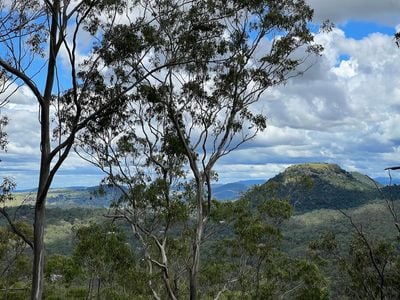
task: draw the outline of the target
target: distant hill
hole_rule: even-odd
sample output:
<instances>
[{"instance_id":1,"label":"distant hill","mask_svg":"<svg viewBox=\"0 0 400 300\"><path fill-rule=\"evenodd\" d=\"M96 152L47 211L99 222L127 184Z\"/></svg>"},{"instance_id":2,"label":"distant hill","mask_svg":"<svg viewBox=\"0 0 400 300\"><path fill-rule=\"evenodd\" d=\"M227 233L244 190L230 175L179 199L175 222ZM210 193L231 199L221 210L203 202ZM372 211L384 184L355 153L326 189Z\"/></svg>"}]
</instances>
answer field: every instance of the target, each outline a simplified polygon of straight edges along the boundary
<instances>
[{"instance_id":1,"label":"distant hill","mask_svg":"<svg viewBox=\"0 0 400 300\"><path fill-rule=\"evenodd\" d=\"M79 186L77 187L54 188L49 190L47 201L49 206L66 207L75 207L79 206L92 207L109 207L112 201L118 199L122 193L116 188L94 186L92 187L83 187ZM252 186L266 182L263 180L246 180L224 184L218 184L213 186L213 197L218 200L222 201L233 200L237 199ZM36 191L35 189L30 189L28 190L21 190L16 192L15 195L18 201L15 202L15 205L19 205L23 201L27 204L33 204Z\"/></svg>"},{"instance_id":2,"label":"distant hill","mask_svg":"<svg viewBox=\"0 0 400 300\"><path fill-rule=\"evenodd\" d=\"M335 164L319 163L308 163L304 164L294 165L269 180L264 184L250 189L244 196L256 204L272 197L287 198L293 205L297 212L304 212L316 209L340 209L356 207L382 196L376 187L382 186L369 177L356 172L347 172Z\"/></svg>"},{"instance_id":3,"label":"distant hill","mask_svg":"<svg viewBox=\"0 0 400 300\"><path fill-rule=\"evenodd\" d=\"M92 187L76 187L54 188L49 190L47 201L48 206L67 207L75 207L79 206L94 207L109 207L112 201L120 197L121 194L118 189L105 187L94 186ZM17 199L17 203L24 201L25 204L34 204L35 190L27 190L25 191L19 191L15 193Z\"/></svg>"},{"instance_id":4,"label":"distant hill","mask_svg":"<svg viewBox=\"0 0 400 300\"><path fill-rule=\"evenodd\" d=\"M385 186L390 184L394 185L395 184L400 184L400 177L399 179L400 171L397 175L397 177L392 177L392 181L390 183L390 179L389 176L385 177L378 177L374 178L375 181L380 183L381 184Z\"/></svg>"},{"instance_id":5,"label":"distant hill","mask_svg":"<svg viewBox=\"0 0 400 300\"><path fill-rule=\"evenodd\" d=\"M347 172L335 164L319 163L304 164L294 165L267 181L261 180L246 180L224 184L213 184L213 197L220 201L234 200L243 197L250 199L255 205L272 197L288 198L294 206L297 212L305 212L317 209L353 208L378 198L400 199L400 186L384 187L379 183L367 176L356 172ZM48 196L48 205L59 207L75 207L79 206L92 207L109 207L112 201L118 199L121 194L117 188L105 188L101 189L97 186L92 187L71 187L50 189ZM35 190L17 191L15 205L19 205L23 199L26 204L32 204L35 194ZM377 187L381 188L379 192Z\"/></svg>"},{"instance_id":6,"label":"distant hill","mask_svg":"<svg viewBox=\"0 0 400 300\"><path fill-rule=\"evenodd\" d=\"M265 183L265 180L244 180L246 181L241 181L219 185L214 186L213 191L213 197L218 200L223 201L229 200L233 200L237 199L252 186Z\"/></svg>"}]
</instances>

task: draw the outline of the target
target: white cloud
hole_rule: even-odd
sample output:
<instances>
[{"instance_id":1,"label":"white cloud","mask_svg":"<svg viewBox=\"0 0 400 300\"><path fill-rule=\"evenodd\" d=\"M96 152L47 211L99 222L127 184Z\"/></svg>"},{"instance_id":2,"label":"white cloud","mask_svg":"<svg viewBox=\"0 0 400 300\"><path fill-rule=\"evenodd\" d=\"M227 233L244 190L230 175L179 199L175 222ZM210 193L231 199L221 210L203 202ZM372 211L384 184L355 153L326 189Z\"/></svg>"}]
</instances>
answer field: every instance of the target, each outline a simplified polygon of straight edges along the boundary
<instances>
[{"instance_id":1,"label":"white cloud","mask_svg":"<svg viewBox=\"0 0 400 300\"><path fill-rule=\"evenodd\" d=\"M260 167L283 166L290 164L311 161L323 161L337 163L350 170L357 170L373 176L384 176L384 167L398 163L400 144L399 125L400 104L400 51L394 44L391 36L376 33L357 41L347 37L341 29L334 29L331 33L317 34L316 39L325 46L325 52L310 71L303 76L295 78L285 85L273 89L264 96L262 103L258 104L267 114L270 126L251 143L220 162L219 169L226 172L238 164L244 169L242 179L249 177L254 178L259 174L273 173L268 170L260 171ZM236 179L239 172L234 171Z\"/></svg>"},{"instance_id":2,"label":"white cloud","mask_svg":"<svg viewBox=\"0 0 400 300\"><path fill-rule=\"evenodd\" d=\"M219 178L219 182L224 183L237 181L251 179L264 179L266 180L280 172L284 171L285 168L289 166L289 164L282 164L269 163L265 164L252 165L246 164L225 164L218 167L219 171L218 178Z\"/></svg>"},{"instance_id":3,"label":"white cloud","mask_svg":"<svg viewBox=\"0 0 400 300\"><path fill-rule=\"evenodd\" d=\"M356 60L345 60L340 62L340 65L332 70L334 74L335 74L339 77L341 77L345 79L347 78L348 79L357 75L358 64Z\"/></svg>"},{"instance_id":4,"label":"white cloud","mask_svg":"<svg viewBox=\"0 0 400 300\"><path fill-rule=\"evenodd\" d=\"M226 182L254 178L268 178L283 170L291 164L312 161L337 163L350 170L357 170L372 176L385 176L384 167L399 164L400 138L400 50L395 45L392 36L376 33L359 40L348 38L342 30L336 28L331 33L316 34L316 40L324 45L325 51L310 70L302 76L292 79L285 85L270 90L256 106L257 111L267 114L269 127L252 141L225 157L218 163L217 168L221 182ZM12 174L26 187L35 182L38 167L39 145L37 107L28 91L21 90L12 105L8 105L4 113L10 116L10 123L7 129L10 138L9 153L1 155L0 175ZM381 18L380 13L400 15L399 11L400 1L311 1L315 6L317 15L331 14L333 21L352 19L375 20ZM101 177L99 173L73 155L66 162L56 179L57 186L74 185L80 182L90 185L97 183ZM369 2L371 8L361 4ZM360 5L360 11L354 11Z\"/></svg>"}]
</instances>

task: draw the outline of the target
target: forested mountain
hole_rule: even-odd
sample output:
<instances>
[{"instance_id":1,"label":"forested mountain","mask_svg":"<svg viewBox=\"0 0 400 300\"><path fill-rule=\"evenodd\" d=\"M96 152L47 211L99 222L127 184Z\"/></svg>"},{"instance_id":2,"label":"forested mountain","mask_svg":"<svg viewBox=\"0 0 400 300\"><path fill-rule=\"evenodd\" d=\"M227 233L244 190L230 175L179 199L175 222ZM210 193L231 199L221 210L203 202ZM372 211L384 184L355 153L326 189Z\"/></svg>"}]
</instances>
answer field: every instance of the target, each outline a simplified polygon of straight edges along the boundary
<instances>
[{"instance_id":1,"label":"forested mountain","mask_svg":"<svg viewBox=\"0 0 400 300\"><path fill-rule=\"evenodd\" d=\"M335 164L321 163L305 163L291 166L284 171L265 182L261 180L246 180L222 184L213 184L213 198L219 201L234 200L245 197L255 204L274 197L289 199L297 212L304 212L324 208L330 209L355 207L384 196L388 198L400 196L400 190L398 186L385 187L371 178L358 172L348 172ZM73 187L57 188L49 190L48 204L52 206L71 207L81 206L94 207L109 207L111 203L120 197L121 193L117 188L93 186L94 187ZM32 198L32 191L22 191L16 194L19 200L28 199Z\"/></svg>"},{"instance_id":2,"label":"forested mountain","mask_svg":"<svg viewBox=\"0 0 400 300\"><path fill-rule=\"evenodd\" d=\"M365 254L370 245L375 259L388 258L391 264L398 256L391 247L396 243L397 231L387 203L397 206L398 202L387 201L399 195L399 186L382 187L366 176L355 172L347 172L335 164L313 163L292 166L261 185L255 185L236 201L213 201L213 212L207 225L202 268L202 293L214 294L226 282L230 282L230 290L225 294L238 300L244 294L252 294L257 285L266 299L273 299L300 284L305 288L294 289L285 300L303 296L307 299L332 299L341 299L347 296L352 285L360 284L362 278L352 277L361 274L371 277L373 287L379 290L379 282L368 258ZM120 196L116 188L77 187L50 190L47 210L46 239L46 252L48 256L45 269L46 283L51 289L46 291L46 295L68 299L79 299L92 293L91 288L86 288L87 283L102 281L101 294L104 299L113 299L120 295L147 295L145 266L137 259L144 251L136 239L131 227L118 218L118 210L106 208L110 202ZM13 267L31 259L24 243L13 244L8 241L16 238L9 231L6 220L2 220L3 246L10 253L21 253L18 261L12 262L14 274L10 284L18 284L24 288L9 292L16 299L24 299L28 291L29 268ZM176 275L181 268L185 268L184 261L188 252L185 234L179 235L178 230L193 220L189 217L180 222L170 234L173 243L168 250L172 258L171 272ZM28 200L25 206L9 208L9 214L15 216L22 228L28 232L33 218L32 202ZM228 194L236 188L257 183L252 181L244 181L225 185L215 185L214 190ZM388 268L383 275L388 280L396 279L397 269ZM16 204L29 196L29 192L17 193ZM397 281L393 281L384 292L390 294L397 286ZM361 226L365 240L361 241L354 226ZM292 209L284 199L292 201L295 207L295 215L291 217ZM7 265L12 257L2 255L2 264ZM164 234L157 223L153 234ZM181 277L177 277L182 286L184 281ZM243 255L247 258L245 263L240 259ZM125 253L117 258L114 253ZM156 282L162 291L162 282ZM357 293L363 295L361 290L356 289ZM183 212L174 210L175 215ZM336 210L337 205L344 210ZM104 206L99 209L93 206ZM125 277L132 280L124 281Z\"/></svg>"},{"instance_id":3,"label":"forested mountain","mask_svg":"<svg viewBox=\"0 0 400 300\"><path fill-rule=\"evenodd\" d=\"M252 201L255 205L267 199L276 197L288 199L297 212L304 212L322 208L329 209L356 207L367 202L381 197L380 192L381 185L370 178L357 172L347 172L335 164L321 163L309 163L305 164L294 165L272 178L262 185L254 187L243 196Z\"/></svg>"}]
</instances>

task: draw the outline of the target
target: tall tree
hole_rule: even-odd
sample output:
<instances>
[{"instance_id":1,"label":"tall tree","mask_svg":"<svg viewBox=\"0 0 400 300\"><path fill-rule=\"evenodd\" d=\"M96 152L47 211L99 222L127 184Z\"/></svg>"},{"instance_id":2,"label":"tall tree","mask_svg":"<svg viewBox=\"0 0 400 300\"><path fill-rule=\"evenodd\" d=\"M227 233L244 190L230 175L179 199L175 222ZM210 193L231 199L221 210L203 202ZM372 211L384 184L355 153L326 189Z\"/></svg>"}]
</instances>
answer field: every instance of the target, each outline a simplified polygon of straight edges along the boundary
<instances>
[{"instance_id":1,"label":"tall tree","mask_svg":"<svg viewBox=\"0 0 400 300\"><path fill-rule=\"evenodd\" d=\"M118 293L122 290L126 290L124 276L137 281L135 283L130 282L127 288L137 293L138 298L142 291L140 287L141 274L135 271L135 262L133 253L123 234L115 225L106 223L101 225L92 223L87 226L80 227L75 232L77 243L74 252L73 259L80 267L85 274L89 284L87 294L87 299L93 298L93 295L97 294L97 298L100 299L100 295L104 295L106 299L118 298ZM104 289L108 290L108 294L103 292Z\"/></svg>"},{"instance_id":2,"label":"tall tree","mask_svg":"<svg viewBox=\"0 0 400 300\"><path fill-rule=\"evenodd\" d=\"M319 270L318 266L308 259L303 259L291 257L281 250L281 242L284 236L281 226L292 214L293 209L287 200L273 197L264 199L262 203L256 204L245 197L233 202L215 202L215 209L211 212L210 221L221 223L226 227L224 233L214 237L213 242L205 251L207 259L202 265L201 279L207 282L209 290L216 295L214 299L218 299L223 295L227 298L234 296L244 299L284 299L288 298L303 299L328 299L327 282Z\"/></svg>"},{"instance_id":3,"label":"tall tree","mask_svg":"<svg viewBox=\"0 0 400 300\"><path fill-rule=\"evenodd\" d=\"M45 209L47 194L55 175L69 154L78 132L87 126L102 126L109 115L119 109L123 109L124 95L133 89L140 82L150 75L154 70L144 67L143 57L138 57L135 70L135 81L131 81L122 86L121 82L103 78L107 72L104 62L104 56L98 50L103 37L110 36L110 32L116 28L118 23L129 23L133 18L139 23L145 20L141 16L144 7L138 6L134 9L136 2L129 2L129 8L123 1L115 0L110 1L92 0L71 1L67 0L21 1L17 0L5 1L0 0L0 22L1 26L0 41L0 62L1 102L7 102L15 90L22 85L29 88L39 107L40 139L40 168L37 193L35 202L34 235L32 242L21 231L22 238L32 245L34 258L33 263L32 299L41 299L43 287L44 241ZM130 40L128 44L146 52L139 40ZM85 42L84 49L78 47L83 38ZM101 90L102 97L92 97L93 93L100 94ZM60 108L66 108L69 118ZM52 140L52 132L56 135L57 139ZM163 68L160 63L155 69ZM119 87L110 89L114 84ZM56 125L51 125L53 119Z\"/></svg>"},{"instance_id":4,"label":"tall tree","mask_svg":"<svg viewBox=\"0 0 400 300\"><path fill-rule=\"evenodd\" d=\"M161 181L167 188L155 198L159 207L166 207L167 213L173 207L169 197L175 192L171 187L187 178L193 178L191 195L179 194L179 201L193 210L189 215L193 220L190 261L188 268L190 299L197 299L199 290L198 279L201 245L204 238L204 230L211 212L212 189L211 182L215 178L214 168L218 160L254 137L258 132L266 128L266 117L257 113L256 103L268 88L285 82L289 78L306 70L297 68L309 57L320 52L321 46L313 44L313 36L308 26L314 12L301 0L271 1L166 1L142 2L149 20L146 26L121 25L109 36L105 37L106 46L100 50L113 76L124 79L125 84L136 81L138 52L143 53L142 47L137 50L135 41L151 41L156 45L147 53L146 67L155 66L165 61L173 62L161 72L155 72L129 96L130 102L126 110L121 109L119 116L109 119L108 130L99 131L97 127L90 127L81 137L82 145L88 155L87 157L108 173L111 183L120 185L129 201L120 206L121 210L137 217L139 213L138 207L146 194L137 192L137 187ZM136 227L142 219L127 217ZM161 241L166 243L168 239L164 237Z\"/></svg>"},{"instance_id":5,"label":"tall tree","mask_svg":"<svg viewBox=\"0 0 400 300\"><path fill-rule=\"evenodd\" d=\"M33 264L32 299L41 299L43 286L44 246L45 204L47 193L55 174L68 155L72 145L76 131L82 126L80 90L78 87L76 43L78 34L84 25L95 4L93 1L84 1L72 4L68 1L53 0L55 1L31 1L27 3L23 1L4 1L0 2L2 33L0 39L0 45L2 52L0 59L0 64L3 80L11 81L9 88L25 85L29 88L37 101L40 109L39 115L41 136L40 143L41 158L38 189L36 198L35 207L33 248L34 260ZM61 49L66 50L71 77L69 79L75 97L74 101L76 110L75 131L53 148L51 144L51 104L58 101L57 93L63 93L55 85L57 78L57 68L60 58ZM67 31L72 21L76 24L72 25L72 39L67 39Z\"/></svg>"}]
</instances>

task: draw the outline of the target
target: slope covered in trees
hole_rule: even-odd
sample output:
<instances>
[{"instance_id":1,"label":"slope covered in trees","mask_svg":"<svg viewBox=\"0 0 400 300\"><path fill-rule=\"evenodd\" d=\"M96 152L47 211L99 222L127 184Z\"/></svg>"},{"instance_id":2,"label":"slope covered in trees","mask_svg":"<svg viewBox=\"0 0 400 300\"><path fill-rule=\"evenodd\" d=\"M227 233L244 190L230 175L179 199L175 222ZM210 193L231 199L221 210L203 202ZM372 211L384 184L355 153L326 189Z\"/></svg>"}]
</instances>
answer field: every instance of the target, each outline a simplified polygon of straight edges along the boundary
<instances>
[{"instance_id":1,"label":"slope covered in trees","mask_svg":"<svg viewBox=\"0 0 400 300\"><path fill-rule=\"evenodd\" d=\"M212 182L215 176L214 167L219 160L266 128L266 117L253 107L264 92L305 71L308 67L300 68L307 59L321 53L322 47L314 42L314 36L309 26L314 12L303 0L290 1L185 1L177 0L143 1L103 0L75 1L51 0L26 2L13 0L0 2L0 21L2 28L0 39L0 79L2 84L0 104L6 104L13 93L21 87L26 87L38 109L40 168L34 207L33 235L18 229L4 207L1 211L11 228L33 251L31 299L42 299L44 283L46 205L49 190L58 171L73 150L105 172L107 181L119 187L124 196L115 206L115 218L123 219L131 225L137 240L141 245L151 278L156 270L166 290L162 291L148 279L148 286L155 298L177 298L169 247L172 235L179 229L189 245L189 266L184 270L190 300L199 299L199 271L204 233L212 213ZM7 201L15 183L6 180L2 186L4 193L3 202ZM181 194L171 189L176 181L184 182L186 192ZM85 39L84 47L79 44L83 35ZM195 222L186 222L189 217L195 217Z\"/></svg>"},{"instance_id":2,"label":"slope covered in trees","mask_svg":"<svg viewBox=\"0 0 400 300\"><path fill-rule=\"evenodd\" d=\"M371 178L358 172L349 172L334 164L322 163L308 163L306 164L293 165L266 182L259 180L252 180L213 185L213 198L219 201L236 200L244 196L256 204L266 198L277 197L289 199L294 206L295 210L301 212L324 208L329 209L355 207L382 197L398 199L400 195L399 185L382 186ZM123 194L118 188L109 186L75 187L50 189L48 196L48 204L52 206L67 207L85 206L102 207L107 208ZM15 192L15 206L24 201L29 204L33 199L32 191Z\"/></svg>"},{"instance_id":3,"label":"slope covered in trees","mask_svg":"<svg viewBox=\"0 0 400 300\"><path fill-rule=\"evenodd\" d=\"M8 203L14 203L14 181L6 177L1 184L0 211L8 225L1 229L1 290L7 298L26 298L29 293L32 299L52 298L145 299L185 299L214 298L267 299L271 298L326 299L329 295L328 281L322 274L319 261L309 257L291 257L282 250L283 226L294 213L290 201L299 211L329 206L335 192L335 207L356 206L371 188L366 179L331 166L313 165L291 170L260 187L263 193L252 196L251 192L237 201L222 203L213 200L213 184L217 176L214 169L219 161L266 129L266 118L255 105L265 92L308 70L307 60L321 54L322 46L314 42L313 11L304 0L261 1L193 0L122 1L82 0L0 1L0 55L1 105L6 105L11 95L20 88L26 88L32 96L30 100L37 109L39 131L35 141L40 155L37 189L31 205L10 209ZM56 215L54 230L71 223L73 247L72 256L47 256L45 245L50 234L45 230L50 188L56 175L73 150L105 173L104 183L119 189L121 196L105 214L105 220L83 224ZM396 295L397 281L385 281L385 266L394 264L397 253L391 242L375 249L349 217L358 234L358 245L362 245L363 264L355 266L359 273L348 273L354 287L360 288L363 268L372 262L381 281L376 283L376 273L366 273L373 281L372 296ZM0 149L6 144L4 129L8 119L0 117ZM399 231L397 216L392 206L388 206ZM349 256L359 258L361 254L353 250ZM360 260L346 260L351 267Z\"/></svg>"},{"instance_id":4,"label":"slope covered in trees","mask_svg":"<svg viewBox=\"0 0 400 300\"><path fill-rule=\"evenodd\" d=\"M346 296L346 289L352 281L335 265L326 265L328 261L321 265L313 264L309 255L308 244L314 241L322 241L326 234L334 232L336 236L336 242L341 244L340 254L345 258L353 239L351 225L346 217L338 211L333 209L312 210L306 213L299 213L286 220L290 211L287 206L266 206L266 201L257 209L245 201L222 203L213 216L213 226L207 229L208 237L205 241L205 254L201 266L201 295L215 295L227 285L227 290L221 295L238 297L243 294L250 295L255 286L257 261L261 262L259 275L263 280L259 286L259 292L266 293L265 300L284 293L303 281L299 271L312 277L311 282L317 287L324 289L331 299L335 299ZM101 298L114 297L118 299L129 299L140 294L144 297L148 297L150 292L146 286L147 277L139 245L135 243L129 227L120 222L111 223L112 219L106 217L111 211L106 209L70 208L49 207L47 211L46 248L48 256L45 271L47 289L44 293L46 297L58 297L70 299L97 295L98 279L101 283L99 291ZM9 287L8 296L14 299L25 299L28 291L30 255L23 243L9 230L3 220L1 224L1 246L5 253L0 258L0 264L4 269L11 263L9 271L0 276L0 285L4 288ZM363 230L374 241L381 239L396 241L396 231L383 199L344 210L358 224L362 224ZM175 239L173 246L177 261L188 254L184 240ZM19 222L27 222L33 218L31 207L27 206L18 209L17 215ZM125 257L115 257L115 263L109 260L112 251L120 248ZM296 290L287 294L285 299L293 299L300 292ZM260 252L258 245L270 245L268 251ZM240 265L238 256L246 257L249 263ZM101 247L103 251L95 251L101 243L109 248ZM272 219L265 212L276 211ZM241 281L229 281L238 279L238 269L241 273ZM19 258L14 263L13 255L17 253ZM181 290L186 287L179 278ZM111 236L113 231L117 232L115 239ZM103 273L109 267L111 272ZM24 290L12 290L18 287ZM19 243L9 243L14 240ZM125 248L128 243L130 249ZM158 285L159 281L152 281Z\"/></svg>"},{"instance_id":5,"label":"slope covered in trees","mask_svg":"<svg viewBox=\"0 0 400 300\"><path fill-rule=\"evenodd\" d=\"M356 172L348 172L342 169L338 165L323 163L309 163L305 164L294 165L269 180L264 184L253 188L243 196L257 204L267 198L275 197L288 199L293 206L296 212L304 212L322 208L331 209L356 207L367 202L381 197L379 189L380 185L368 177Z\"/></svg>"}]
</instances>

